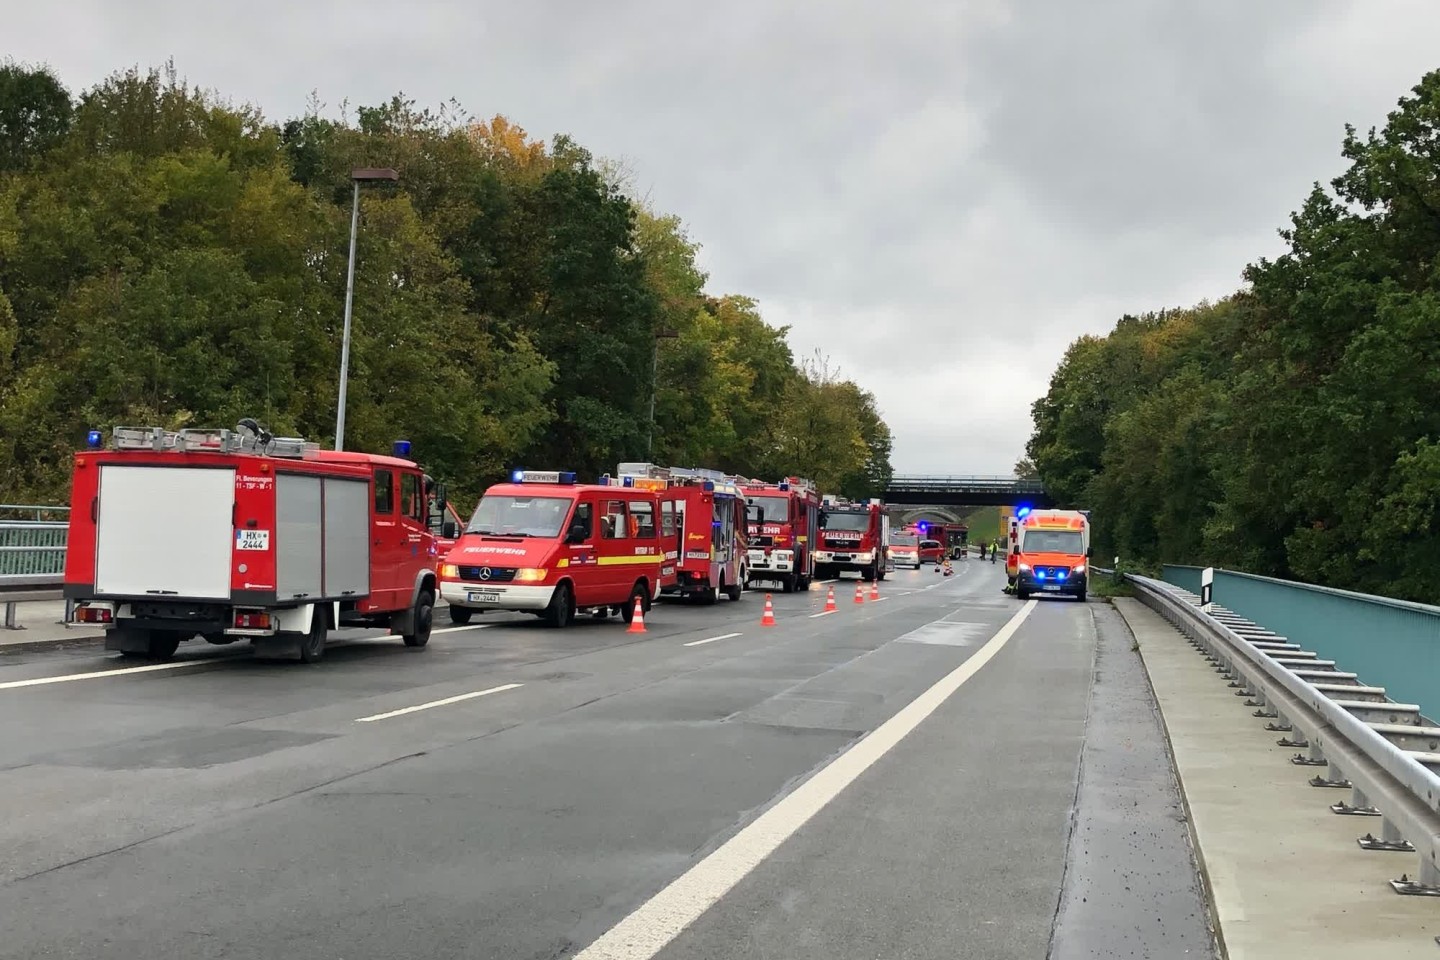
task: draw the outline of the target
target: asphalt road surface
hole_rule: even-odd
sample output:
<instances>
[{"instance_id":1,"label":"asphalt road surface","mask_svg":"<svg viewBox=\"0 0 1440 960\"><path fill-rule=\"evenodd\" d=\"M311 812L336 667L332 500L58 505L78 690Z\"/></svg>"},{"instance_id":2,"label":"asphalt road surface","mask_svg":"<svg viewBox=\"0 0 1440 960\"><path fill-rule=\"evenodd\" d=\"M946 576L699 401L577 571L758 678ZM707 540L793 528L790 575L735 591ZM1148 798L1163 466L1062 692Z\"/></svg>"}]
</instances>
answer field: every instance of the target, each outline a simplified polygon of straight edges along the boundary
<instances>
[{"instance_id":1,"label":"asphalt road surface","mask_svg":"<svg viewBox=\"0 0 1440 960\"><path fill-rule=\"evenodd\" d=\"M374 958L777 958L1197 957L1214 955L1154 701L1123 625L1102 602L1020 601L1001 595L1002 568L970 559L946 579L929 569L898 572L880 586L883 600L855 605L853 580L835 584L839 611L822 615L826 589L774 597L778 626L761 628L762 594L708 607L662 601L637 637L616 618L553 631L529 616L492 615L440 632L419 652L376 633L343 633L318 666L256 661L241 649L185 645L175 663L145 670L88 647L0 654L0 958Z\"/></svg>"}]
</instances>

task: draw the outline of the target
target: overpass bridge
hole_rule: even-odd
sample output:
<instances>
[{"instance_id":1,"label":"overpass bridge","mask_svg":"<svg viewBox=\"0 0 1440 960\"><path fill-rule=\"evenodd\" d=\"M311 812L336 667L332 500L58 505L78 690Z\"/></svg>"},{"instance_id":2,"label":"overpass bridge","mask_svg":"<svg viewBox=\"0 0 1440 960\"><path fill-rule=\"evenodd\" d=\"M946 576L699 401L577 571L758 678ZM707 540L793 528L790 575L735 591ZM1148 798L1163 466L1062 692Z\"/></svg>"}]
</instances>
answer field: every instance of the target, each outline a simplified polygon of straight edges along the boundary
<instances>
[{"instance_id":1,"label":"overpass bridge","mask_svg":"<svg viewBox=\"0 0 1440 960\"><path fill-rule=\"evenodd\" d=\"M964 507L1007 506L1021 503L1040 508L1053 507L1055 502L1046 494L1042 481L1011 476L965 476L897 475L892 478L882 497L887 505L898 506Z\"/></svg>"}]
</instances>

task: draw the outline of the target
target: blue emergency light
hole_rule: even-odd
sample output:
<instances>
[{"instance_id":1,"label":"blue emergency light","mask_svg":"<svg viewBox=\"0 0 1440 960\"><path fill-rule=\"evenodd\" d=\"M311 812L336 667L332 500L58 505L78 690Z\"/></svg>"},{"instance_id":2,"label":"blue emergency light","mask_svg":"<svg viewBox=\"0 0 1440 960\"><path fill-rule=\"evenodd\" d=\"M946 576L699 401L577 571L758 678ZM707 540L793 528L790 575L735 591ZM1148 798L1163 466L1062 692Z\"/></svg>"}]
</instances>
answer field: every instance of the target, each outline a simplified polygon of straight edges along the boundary
<instances>
[{"instance_id":1,"label":"blue emergency light","mask_svg":"<svg viewBox=\"0 0 1440 960\"><path fill-rule=\"evenodd\" d=\"M634 476L625 476L623 479L623 486L629 488L633 488L635 484L634 483Z\"/></svg>"},{"instance_id":2,"label":"blue emergency light","mask_svg":"<svg viewBox=\"0 0 1440 960\"><path fill-rule=\"evenodd\" d=\"M1032 508L1028 505L1022 505L1017 507L1016 514L1017 519L1022 519L1030 513Z\"/></svg>"},{"instance_id":3,"label":"blue emergency light","mask_svg":"<svg viewBox=\"0 0 1440 960\"><path fill-rule=\"evenodd\" d=\"M783 491L787 491L790 489L790 485L787 481L783 481L779 483L779 489Z\"/></svg>"},{"instance_id":4,"label":"blue emergency light","mask_svg":"<svg viewBox=\"0 0 1440 960\"><path fill-rule=\"evenodd\" d=\"M598 485L605 486L609 486L611 483L611 478L609 474L602 474L598 479Z\"/></svg>"},{"instance_id":5,"label":"blue emergency light","mask_svg":"<svg viewBox=\"0 0 1440 960\"><path fill-rule=\"evenodd\" d=\"M713 481L705 480L702 485L702 489L708 492L715 490L715 485Z\"/></svg>"},{"instance_id":6,"label":"blue emergency light","mask_svg":"<svg viewBox=\"0 0 1440 960\"><path fill-rule=\"evenodd\" d=\"M402 458L408 458L410 454L412 446L411 441L407 440L396 440L393 444L393 452L395 457Z\"/></svg>"},{"instance_id":7,"label":"blue emergency light","mask_svg":"<svg viewBox=\"0 0 1440 960\"><path fill-rule=\"evenodd\" d=\"M103 434L101 430L95 429L90 429L87 434L87 446L93 449L97 449L103 447Z\"/></svg>"}]
</instances>

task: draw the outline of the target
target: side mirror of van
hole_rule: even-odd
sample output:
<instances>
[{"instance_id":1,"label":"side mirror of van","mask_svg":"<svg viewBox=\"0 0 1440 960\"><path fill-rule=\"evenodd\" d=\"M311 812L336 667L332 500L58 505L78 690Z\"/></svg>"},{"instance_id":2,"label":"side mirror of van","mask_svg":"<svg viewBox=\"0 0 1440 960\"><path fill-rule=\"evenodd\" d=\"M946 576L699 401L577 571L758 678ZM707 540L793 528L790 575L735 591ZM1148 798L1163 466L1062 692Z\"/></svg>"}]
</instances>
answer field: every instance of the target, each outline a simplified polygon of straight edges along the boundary
<instances>
[{"instance_id":1,"label":"side mirror of van","mask_svg":"<svg viewBox=\"0 0 1440 960\"><path fill-rule=\"evenodd\" d=\"M587 532L584 524L573 524L569 529L566 539L566 544L579 544L584 542L587 538Z\"/></svg>"},{"instance_id":2,"label":"side mirror of van","mask_svg":"<svg viewBox=\"0 0 1440 960\"><path fill-rule=\"evenodd\" d=\"M443 539L454 539L458 538L459 534L458 526L454 520L446 518L442 523L441 528L441 535Z\"/></svg>"},{"instance_id":3,"label":"side mirror of van","mask_svg":"<svg viewBox=\"0 0 1440 960\"><path fill-rule=\"evenodd\" d=\"M1085 557L1089 558L1093 557L1093 547L1087 547L1085 553Z\"/></svg>"}]
</instances>

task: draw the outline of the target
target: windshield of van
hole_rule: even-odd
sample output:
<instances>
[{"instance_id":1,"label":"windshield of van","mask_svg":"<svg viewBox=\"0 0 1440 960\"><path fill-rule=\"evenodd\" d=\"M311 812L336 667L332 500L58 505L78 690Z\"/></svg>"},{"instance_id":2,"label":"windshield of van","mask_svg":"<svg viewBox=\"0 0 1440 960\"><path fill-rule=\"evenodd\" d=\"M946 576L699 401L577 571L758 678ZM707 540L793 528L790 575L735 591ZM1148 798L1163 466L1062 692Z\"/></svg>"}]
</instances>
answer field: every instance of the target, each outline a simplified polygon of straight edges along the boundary
<instances>
[{"instance_id":1,"label":"windshield of van","mask_svg":"<svg viewBox=\"0 0 1440 960\"><path fill-rule=\"evenodd\" d=\"M891 546L916 546L918 541L916 535L898 534L892 534L890 541Z\"/></svg>"},{"instance_id":2,"label":"windshield of van","mask_svg":"<svg viewBox=\"0 0 1440 960\"><path fill-rule=\"evenodd\" d=\"M850 531L867 532L870 527L870 514L866 512L844 513L831 512L822 522L822 528L831 531Z\"/></svg>"},{"instance_id":3,"label":"windshield of van","mask_svg":"<svg viewBox=\"0 0 1440 960\"><path fill-rule=\"evenodd\" d=\"M931 550L942 547L940 542L935 540L924 540L919 543L921 549Z\"/></svg>"},{"instance_id":4,"label":"windshield of van","mask_svg":"<svg viewBox=\"0 0 1440 960\"><path fill-rule=\"evenodd\" d=\"M570 510L572 499L559 497L531 497L488 494L482 498L466 531L468 533L541 538L550 538L559 536Z\"/></svg>"},{"instance_id":5,"label":"windshield of van","mask_svg":"<svg viewBox=\"0 0 1440 960\"><path fill-rule=\"evenodd\" d=\"M1022 551L1027 554L1034 553L1054 553L1070 555L1079 555L1083 553L1082 535L1079 531L1069 530L1026 530L1023 536Z\"/></svg>"},{"instance_id":6,"label":"windshield of van","mask_svg":"<svg viewBox=\"0 0 1440 960\"><path fill-rule=\"evenodd\" d=\"M774 524L788 523L789 519L789 498L765 496L754 496L745 498L749 508L747 512L752 522L760 522ZM756 508L763 511L763 515L757 520L755 512Z\"/></svg>"}]
</instances>

